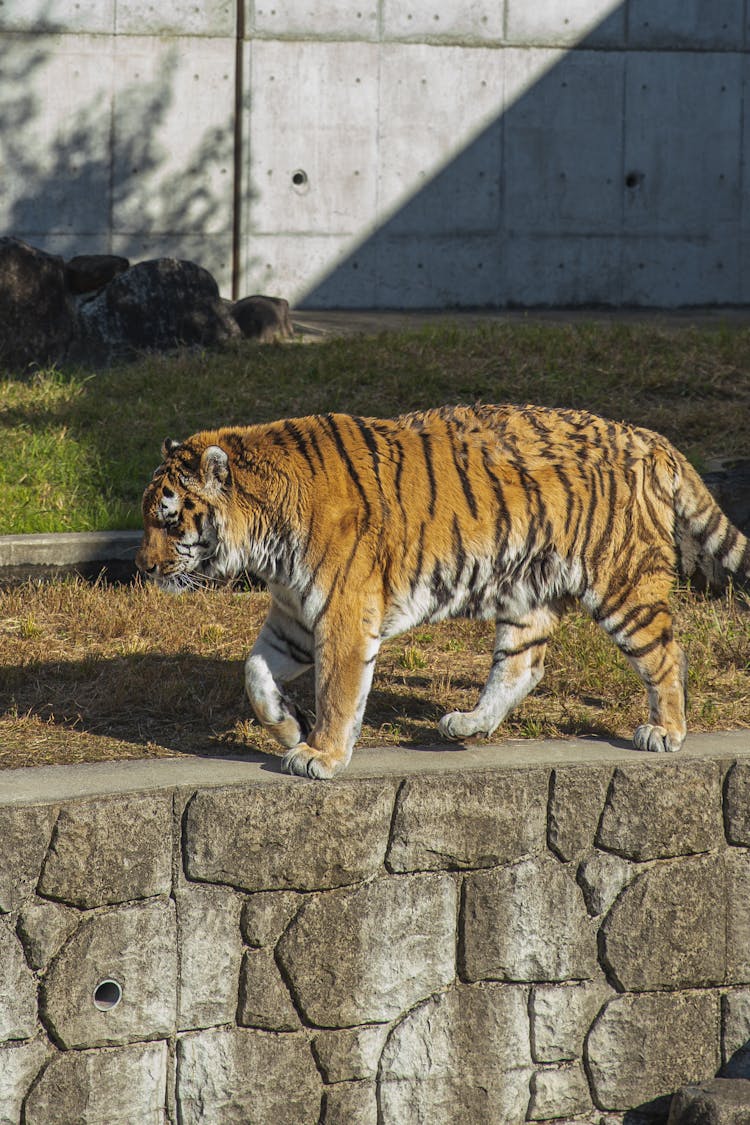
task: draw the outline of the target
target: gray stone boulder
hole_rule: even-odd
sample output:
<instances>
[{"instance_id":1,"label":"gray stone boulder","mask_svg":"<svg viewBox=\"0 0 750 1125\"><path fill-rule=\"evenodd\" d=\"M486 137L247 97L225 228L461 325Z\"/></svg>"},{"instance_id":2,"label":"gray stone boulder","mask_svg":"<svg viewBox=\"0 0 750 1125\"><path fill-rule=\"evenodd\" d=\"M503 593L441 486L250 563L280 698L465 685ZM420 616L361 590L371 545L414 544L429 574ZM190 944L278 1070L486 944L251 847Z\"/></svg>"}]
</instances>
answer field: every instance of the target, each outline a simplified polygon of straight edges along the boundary
<instances>
[{"instance_id":1,"label":"gray stone boulder","mask_svg":"<svg viewBox=\"0 0 750 1125\"><path fill-rule=\"evenodd\" d=\"M244 337L256 340L260 343L272 343L293 339L294 332L290 317L288 301L283 298L255 294L241 299L231 305L231 314L238 325Z\"/></svg>"},{"instance_id":2,"label":"gray stone boulder","mask_svg":"<svg viewBox=\"0 0 750 1125\"><path fill-rule=\"evenodd\" d=\"M92 299L81 304L79 311L81 331L80 351L83 355L108 360L131 357L145 351L167 351L181 346L215 347L241 337L240 329L220 298L218 287L210 273L195 263L163 257L139 263L113 279Z\"/></svg>"},{"instance_id":3,"label":"gray stone boulder","mask_svg":"<svg viewBox=\"0 0 750 1125\"><path fill-rule=\"evenodd\" d=\"M67 287L65 265L62 258L44 252L17 238L4 236L0 240L0 369L22 371L33 364L41 366L63 360L76 336L77 324L75 304Z\"/></svg>"},{"instance_id":4,"label":"gray stone boulder","mask_svg":"<svg viewBox=\"0 0 750 1125\"><path fill-rule=\"evenodd\" d=\"M130 263L128 259L120 256L107 254L76 255L66 263L66 280L68 287L73 294L83 294L97 291L120 274L130 268Z\"/></svg>"},{"instance_id":5,"label":"gray stone boulder","mask_svg":"<svg viewBox=\"0 0 750 1125\"><path fill-rule=\"evenodd\" d=\"M697 1086L685 1086L673 1096L667 1125L747 1125L750 1120L750 1082L743 1079L717 1078Z\"/></svg>"}]
</instances>

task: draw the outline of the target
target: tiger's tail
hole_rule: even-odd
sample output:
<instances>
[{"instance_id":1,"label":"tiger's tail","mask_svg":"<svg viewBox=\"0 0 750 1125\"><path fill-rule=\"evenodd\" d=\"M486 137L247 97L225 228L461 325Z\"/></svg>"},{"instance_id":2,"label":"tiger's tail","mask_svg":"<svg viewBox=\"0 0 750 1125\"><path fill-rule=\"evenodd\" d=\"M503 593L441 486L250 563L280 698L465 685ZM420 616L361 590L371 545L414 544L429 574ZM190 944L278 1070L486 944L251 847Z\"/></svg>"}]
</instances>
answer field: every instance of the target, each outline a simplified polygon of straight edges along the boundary
<instances>
[{"instance_id":1,"label":"tiger's tail","mask_svg":"<svg viewBox=\"0 0 750 1125\"><path fill-rule=\"evenodd\" d=\"M696 586L718 591L725 588L729 577L740 587L750 589L750 541L727 518L698 473L682 455L678 453L677 472L674 500L675 508L675 536L680 558L680 570L683 576L695 581Z\"/></svg>"}]
</instances>

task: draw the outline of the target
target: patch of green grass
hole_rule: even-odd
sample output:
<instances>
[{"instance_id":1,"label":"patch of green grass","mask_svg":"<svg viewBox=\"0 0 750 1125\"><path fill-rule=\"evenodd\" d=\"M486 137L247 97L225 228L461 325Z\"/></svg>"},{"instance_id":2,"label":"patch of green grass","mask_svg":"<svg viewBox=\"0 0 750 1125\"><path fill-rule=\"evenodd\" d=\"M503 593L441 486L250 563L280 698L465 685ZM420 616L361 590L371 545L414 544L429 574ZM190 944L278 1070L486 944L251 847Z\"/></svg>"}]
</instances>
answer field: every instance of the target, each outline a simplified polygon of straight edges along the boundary
<instances>
[{"instance_id":1,"label":"patch of green grass","mask_svg":"<svg viewBox=\"0 0 750 1125\"><path fill-rule=\"evenodd\" d=\"M750 428L742 424L750 406L750 331L743 329L672 327L595 323L504 323L490 320L473 326L443 323L412 331L333 339L313 346L292 345L261 347L247 343L223 352L146 357L131 365L96 371L42 371L29 378L0 380L0 492L4 532L106 529L140 525L139 499L159 458L164 437L183 438L200 429L334 410L384 416L449 402L532 401L543 405L582 407L662 431L700 467L713 456L750 456Z\"/></svg>"}]
</instances>

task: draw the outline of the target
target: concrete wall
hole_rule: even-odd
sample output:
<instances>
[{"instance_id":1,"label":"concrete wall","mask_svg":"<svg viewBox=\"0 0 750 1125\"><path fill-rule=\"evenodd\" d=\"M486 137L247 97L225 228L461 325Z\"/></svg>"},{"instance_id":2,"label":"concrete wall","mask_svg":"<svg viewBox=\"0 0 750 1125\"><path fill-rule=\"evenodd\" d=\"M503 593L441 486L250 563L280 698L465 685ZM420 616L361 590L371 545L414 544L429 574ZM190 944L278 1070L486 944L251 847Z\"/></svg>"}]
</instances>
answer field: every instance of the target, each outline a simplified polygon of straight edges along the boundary
<instances>
[{"instance_id":1,"label":"concrete wall","mask_svg":"<svg viewBox=\"0 0 750 1125\"><path fill-rule=\"evenodd\" d=\"M750 752L734 755L727 735L712 755L646 760L613 748L555 748L546 764L527 747L528 767L507 766L508 747L460 755L460 770L442 755L415 754L409 769L386 754L362 752L353 775L325 785L284 777L257 765L241 785L185 786L75 798L66 795L90 775L115 782L117 765L20 772L27 795L6 775L0 803L0 1118L3 1125L138 1125L249 1122L262 1125L520 1124L526 1121L594 1125L638 1125L646 1112L663 1121L672 1091L718 1073L750 1078ZM46 772L53 774L54 800L39 800ZM178 781L185 763L161 763ZM440 758L441 766L425 773L424 757Z\"/></svg>"},{"instance_id":2,"label":"concrete wall","mask_svg":"<svg viewBox=\"0 0 750 1125\"><path fill-rule=\"evenodd\" d=\"M390 306L746 303L750 298L750 216L746 193L748 26L745 0L624 0L473 0L469 3L423 0L287 0L199 0L166 6L134 0L7 0L0 8L0 145L2 152L1 230L63 253L110 250L138 258L165 253L194 257L215 273L227 294L234 276L240 295L259 289L314 306Z\"/></svg>"}]
</instances>

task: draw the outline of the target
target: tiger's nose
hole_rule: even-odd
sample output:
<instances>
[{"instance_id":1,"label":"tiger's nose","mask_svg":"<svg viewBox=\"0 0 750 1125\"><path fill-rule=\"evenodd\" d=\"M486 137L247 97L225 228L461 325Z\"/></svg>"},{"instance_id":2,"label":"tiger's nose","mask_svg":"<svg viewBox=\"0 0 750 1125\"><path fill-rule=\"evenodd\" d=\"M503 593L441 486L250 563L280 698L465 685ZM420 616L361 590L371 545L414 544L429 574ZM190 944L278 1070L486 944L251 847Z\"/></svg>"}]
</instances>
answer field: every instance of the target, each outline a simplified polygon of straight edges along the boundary
<instances>
[{"instance_id":1,"label":"tiger's nose","mask_svg":"<svg viewBox=\"0 0 750 1125\"><path fill-rule=\"evenodd\" d=\"M139 550L136 555L135 560L136 567L141 574L146 575L154 575L157 570L157 564L150 564L142 550Z\"/></svg>"}]
</instances>

